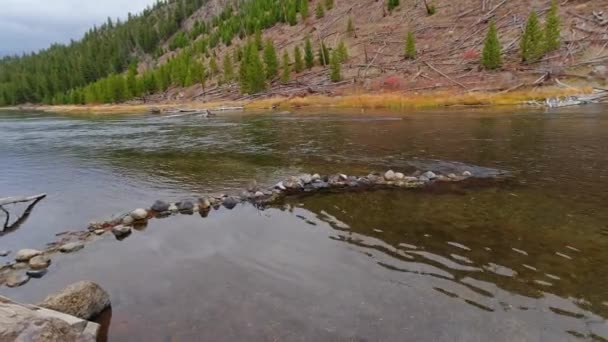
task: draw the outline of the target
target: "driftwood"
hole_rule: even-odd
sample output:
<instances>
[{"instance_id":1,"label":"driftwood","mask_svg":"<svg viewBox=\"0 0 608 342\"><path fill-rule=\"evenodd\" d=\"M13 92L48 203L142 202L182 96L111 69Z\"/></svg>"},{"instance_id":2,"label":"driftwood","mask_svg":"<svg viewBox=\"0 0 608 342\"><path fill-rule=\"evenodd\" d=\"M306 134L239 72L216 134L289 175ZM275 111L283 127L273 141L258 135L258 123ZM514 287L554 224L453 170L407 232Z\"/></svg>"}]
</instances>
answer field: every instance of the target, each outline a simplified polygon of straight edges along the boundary
<instances>
[{"instance_id":1,"label":"driftwood","mask_svg":"<svg viewBox=\"0 0 608 342\"><path fill-rule=\"evenodd\" d=\"M46 194L38 194L38 195L26 197L14 197L0 198L0 211L4 212L6 218L1 231L0 229L0 236L2 236L18 229L21 225L29 216L35 205L41 200L46 197ZM10 224L10 212L2 206L21 203L25 203L32 202L25 210L23 214L19 216L14 223Z\"/></svg>"}]
</instances>

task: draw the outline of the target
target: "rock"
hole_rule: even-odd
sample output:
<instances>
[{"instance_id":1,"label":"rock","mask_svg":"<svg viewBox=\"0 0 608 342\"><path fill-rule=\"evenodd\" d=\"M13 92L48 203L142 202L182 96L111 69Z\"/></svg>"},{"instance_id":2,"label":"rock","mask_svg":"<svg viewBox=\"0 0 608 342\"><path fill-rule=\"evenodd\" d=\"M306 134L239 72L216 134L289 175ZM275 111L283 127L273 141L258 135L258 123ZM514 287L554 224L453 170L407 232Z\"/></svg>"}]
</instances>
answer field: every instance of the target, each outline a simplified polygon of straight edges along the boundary
<instances>
[{"instance_id":1,"label":"rock","mask_svg":"<svg viewBox=\"0 0 608 342\"><path fill-rule=\"evenodd\" d=\"M28 282L30 278L28 275L20 272L14 272L8 276L5 283L7 287L13 288L21 286Z\"/></svg>"},{"instance_id":2,"label":"rock","mask_svg":"<svg viewBox=\"0 0 608 342\"><path fill-rule=\"evenodd\" d=\"M396 176L394 172L395 171L389 170L384 175L384 179L387 179L385 180L390 181L395 180Z\"/></svg>"},{"instance_id":3,"label":"rock","mask_svg":"<svg viewBox=\"0 0 608 342\"><path fill-rule=\"evenodd\" d=\"M472 175L473 174L469 171L465 171L461 174L465 177L471 177Z\"/></svg>"},{"instance_id":4,"label":"rock","mask_svg":"<svg viewBox=\"0 0 608 342\"><path fill-rule=\"evenodd\" d=\"M341 175L333 175L329 177L327 183L331 186L342 186L344 183Z\"/></svg>"},{"instance_id":5,"label":"rock","mask_svg":"<svg viewBox=\"0 0 608 342\"><path fill-rule=\"evenodd\" d=\"M12 251L7 250L4 250L0 251L0 257L4 257L8 256L11 252Z\"/></svg>"},{"instance_id":6,"label":"rock","mask_svg":"<svg viewBox=\"0 0 608 342\"><path fill-rule=\"evenodd\" d=\"M452 180L456 180L458 177L455 175L457 174L451 173L447 175L448 178Z\"/></svg>"},{"instance_id":7,"label":"rock","mask_svg":"<svg viewBox=\"0 0 608 342\"><path fill-rule=\"evenodd\" d=\"M48 267L50 265L51 261L48 257L43 255L39 255L29 260L29 265L31 269L36 270L44 269Z\"/></svg>"},{"instance_id":8,"label":"rock","mask_svg":"<svg viewBox=\"0 0 608 342\"><path fill-rule=\"evenodd\" d=\"M418 181L423 182L425 183L430 181L431 180L427 177L423 175L419 177L418 176Z\"/></svg>"},{"instance_id":9,"label":"rock","mask_svg":"<svg viewBox=\"0 0 608 342\"><path fill-rule=\"evenodd\" d=\"M431 171L428 171L422 174L422 176L423 176L429 179L430 180L432 180L438 177L437 176L435 173Z\"/></svg>"},{"instance_id":10,"label":"rock","mask_svg":"<svg viewBox=\"0 0 608 342\"><path fill-rule=\"evenodd\" d=\"M117 239L121 240L127 237L131 234L132 231L130 227L122 226L123 225L119 225L112 228L112 232L115 236Z\"/></svg>"},{"instance_id":11,"label":"rock","mask_svg":"<svg viewBox=\"0 0 608 342\"><path fill-rule=\"evenodd\" d=\"M71 253L79 250L83 248L84 248L84 243L80 242L73 242L62 245L60 248L60 252L65 253Z\"/></svg>"},{"instance_id":12,"label":"rock","mask_svg":"<svg viewBox=\"0 0 608 342\"><path fill-rule=\"evenodd\" d=\"M29 266L28 262L17 262L10 267L15 270L19 270L29 268Z\"/></svg>"},{"instance_id":13,"label":"rock","mask_svg":"<svg viewBox=\"0 0 608 342\"><path fill-rule=\"evenodd\" d=\"M140 208L131 212L130 215L135 221L139 221L147 219L148 215L148 214L147 210Z\"/></svg>"},{"instance_id":14,"label":"rock","mask_svg":"<svg viewBox=\"0 0 608 342\"><path fill-rule=\"evenodd\" d=\"M329 184L323 181L319 180L312 183L312 187L317 190L329 188Z\"/></svg>"},{"instance_id":15,"label":"rock","mask_svg":"<svg viewBox=\"0 0 608 342\"><path fill-rule=\"evenodd\" d=\"M283 182L280 182L276 184L275 187L276 188L282 191L285 191L287 189L284 184Z\"/></svg>"},{"instance_id":16,"label":"rock","mask_svg":"<svg viewBox=\"0 0 608 342\"><path fill-rule=\"evenodd\" d=\"M265 194L263 192L259 191L257 191L254 195L255 198L260 198L265 196Z\"/></svg>"},{"instance_id":17,"label":"rock","mask_svg":"<svg viewBox=\"0 0 608 342\"><path fill-rule=\"evenodd\" d=\"M418 178L416 177L406 177L408 176L404 177L403 181L406 182L417 182L418 180Z\"/></svg>"},{"instance_id":18,"label":"rock","mask_svg":"<svg viewBox=\"0 0 608 342\"><path fill-rule=\"evenodd\" d=\"M94 230L103 228L104 226L103 222L91 221L88 226L88 230L90 231L94 231Z\"/></svg>"},{"instance_id":19,"label":"rock","mask_svg":"<svg viewBox=\"0 0 608 342\"><path fill-rule=\"evenodd\" d=\"M69 286L57 294L48 296L39 306L64 313L70 315L86 320L92 319L106 309L111 305L108 293L95 283L88 281L82 281Z\"/></svg>"},{"instance_id":20,"label":"rock","mask_svg":"<svg viewBox=\"0 0 608 342\"><path fill-rule=\"evenodd\" d=\"M174 212L174 213L179 211L179 210L176 204L172 203L169 206L168 211L170 212Z\"/></svg>"},{"instance_id":21,"label":"rock","mask_svg":"<svg viewBox=\"0 0 608 342\"><path fill-rule=\"evenodd\" d=\"M199 206L202 210L206 210L210 208L211 208L211 203L209 199L205 197L206 198L200 198L199 201Z\"/></svg>"},{"instance_id":22,"label":"rock","mask_svg":"<svg viewBox=\"0 0 608 342\"><path fill-rule=\"evenodd\" d=\"M157 212L157 213L164 212L169 210L169 204L163 201L159 200L158 200L151 206L151 210Z\"/></svg>"},{"instance_id":23,"label":"rock","mask_svg":"<svg viewBox=\"0 0 608 342\"><path fill-rule=\"evenodd\" d=\"M396 172L398 173L395 173L395 179L398 180L402 180L406 177L405 176L403 173L399 172Z\"/></svg>"},{"instance_id":24,"label":"rock","mask_svg":"<svg viewBox=\"0 0 608 342\"><path fill-rule=\"evenodd\" d=\"M98 324L79 319L59 312L43 308L20 304L13 302L7 298L0 296L0 341L26 341L49 342L63 341L68 342L92 342L96 341L99 328Z\"/></svg>"},{"instance_id":25,"label":"rock","mask_svg":"<svg viewBox=\"0 0 608 342\"><path fill-rule=\"evenodd\" d=\"M30 260L32 258L41 254L42 254L42 252L38 250L32 249L23 249L18 251L14 259L18 262L26 262Z\"/></svg>"},{"instance_id":26,"label":"rock","mask_svg":"<svg viewBox=\"0 0 608 342\"><path fill-rule=\"evenodd\" d=\"M176 203L176 204L178 211L183 212L192 212L194 207L194 204L190 201L183 201Z\"/></svg>"},{"instance_id":27,"label":"rock","mask_svg":"<svg viewBox=\"0 0 608 342\"><path fill-rule=\"evenodd\" d=\"M344 181L348 180L348 176L344 174L340 174L338 175L340 179L340 180Z\"/></svg>"},{"instance_id":28,"label":"rock","mask_svg":"<svg viewBox=\"0 0 608 342\"><path fill-rule=\"evenodd\" d=\"M289 177L288 179L283 182L284 187L288 189L297 189L302 188L302 184L300 179L296 177Z\"/></svg>"},{"instance_id":29,"label":"rock","mask_svg":"<svg viewBox=\"0 0 608 342\"><path fill-rule=\"evenodd\" d=\"M26 274L31 278L39 279L43 277L48 271L47 267L43 269L35 270L30 270L26 271Z\"/></svg>"},{"instance_id":30,"label":"rock","mask_svg":"<svg viewBox=\"0 0 608 342\"><path fill-rule=\"evenodd\" d=\"M98 229L93 232L97 235L102 235L107 231L104 229Z\"/></svg>"},{"instance_id":31,"label":"rock","mask_svg":"<svg viewBox=\"0 0 608 342\"><path fill-rule=\"evenodd\" d=\"M318 174L316 173L312 175L311 179L313 182L321 179L321 176Z\"/></svg>"},{"instance_id":32,"label":"rock","mask_svg":"<svg viewBox=\"0 0 608 342\"><path fill-rule=\"evenodd\" d=\"M125 216L120 223L127 226L131 225L136 221L130 216Z\"/></svg>"},{"instance_id":33,"label":"rock","mask_svg":"<svg viewBox=\"0 0 608 342\"><path fill-rule=\"evenodd\" d=\"M231 197L227 197L229 198L224 199L223 204L224 207L230 210L234 209L237 206L238 202L237 200Z\"/></svg>"},{"instance_id":34,"label":"rock","mask_svg":"<svg viewBox=\"0 0 608 342\"><path fill-rule=\"evenodd\" d=\"M301 182L304 184L308 184L312 183L313 179L312 180L312 175L308 174L304 174L299 177Z\"/></svg>"}]
</instances>

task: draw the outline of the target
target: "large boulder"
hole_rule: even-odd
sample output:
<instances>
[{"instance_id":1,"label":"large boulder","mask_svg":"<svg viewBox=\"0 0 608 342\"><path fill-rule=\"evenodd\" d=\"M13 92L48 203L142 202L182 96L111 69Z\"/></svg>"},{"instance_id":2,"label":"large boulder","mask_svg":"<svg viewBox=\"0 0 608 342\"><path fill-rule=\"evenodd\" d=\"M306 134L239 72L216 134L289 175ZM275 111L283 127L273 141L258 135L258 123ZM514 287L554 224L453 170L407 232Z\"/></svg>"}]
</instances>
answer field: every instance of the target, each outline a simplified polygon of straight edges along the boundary
<instances>
[{"instance_id":1,"label":"large boulder","mask_svg":"<svg viewBox=\"0 0 608 342\"><path fill-rule=\"evenodd\" d=\"M108 293L95 283L88 281L82 281L69 286L57 294L48 296L39 306L77 317L85 320L89 320L99 314L111 305Z\"/></svg>"},{"instance_id":2,"label":"large boulder","mask_svg":"<svg viewBox=\"0 0 608 342\"><path fill-rule=\"evenodd\" d=\"M26 341L49 342L61 341L70 342L81 342L96 341L99 325L95 323L89 322L58 312L33 306L19 304L0 296L0 341Z\"/></svg>"}]
</instances>

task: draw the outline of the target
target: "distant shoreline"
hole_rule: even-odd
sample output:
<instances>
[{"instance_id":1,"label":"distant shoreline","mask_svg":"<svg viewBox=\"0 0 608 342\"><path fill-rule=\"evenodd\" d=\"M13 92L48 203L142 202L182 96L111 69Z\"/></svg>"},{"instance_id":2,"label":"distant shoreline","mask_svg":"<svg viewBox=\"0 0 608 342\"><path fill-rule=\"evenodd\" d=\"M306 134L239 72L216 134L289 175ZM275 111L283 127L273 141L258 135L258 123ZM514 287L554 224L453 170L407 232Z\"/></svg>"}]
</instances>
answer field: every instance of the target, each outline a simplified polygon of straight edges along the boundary
<instances>
[{"instance_id":1,"label":"distant shoreline","mask_svg":"<svg viewBox=\"0 0 608 342\"><path fill-rule=\"evenodd\" d=\"M313 95L293 97L271 97L238 101L222 100L210 102L193 101L134 103L108 104L66 105L24 105L0 108L0 110L19 111L39 111L66 114L96 114L100 115L123 114L138 114L149 113L174 109L207 109L212 110L216 108L238 106L246 110L296 109L315 108L372 109L380 109L398 111L417 109L463 106L488 106L523 105L530 101L543 101L548 98L590 93L592 89L573 89L554 87L546 87L533 89L519 89L511 91L491 92L484 91L474 92L438 91L416 93L406 93L392 92L349 94L332 96L324 95Z\"/></svg>"}]
</instances>

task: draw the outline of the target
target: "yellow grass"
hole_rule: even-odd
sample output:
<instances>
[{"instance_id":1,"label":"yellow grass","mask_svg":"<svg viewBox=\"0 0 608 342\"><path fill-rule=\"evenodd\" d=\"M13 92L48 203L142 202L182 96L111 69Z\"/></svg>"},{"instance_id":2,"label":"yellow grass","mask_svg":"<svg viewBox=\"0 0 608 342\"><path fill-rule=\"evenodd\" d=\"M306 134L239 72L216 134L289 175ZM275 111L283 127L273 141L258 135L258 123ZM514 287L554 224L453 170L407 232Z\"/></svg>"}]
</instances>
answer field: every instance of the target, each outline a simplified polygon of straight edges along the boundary
<instances>
[{"instance_id":1,"label":"yellow grass","mask_svg":"<svg viewBox=\"0 0 608 342\"><path fill-rule=\"evenodd\" d=\"M356 93L339 96L327 96L313 95L304 97L284 98L270 98L239 102L220 101L211 103L189 102L154 104L79 105L43 106L33 106L21 108L14 107L9 109L18 109L37 110L67 114L111 115L116 114L133 114L150 112L151 108L165 109L170 108L212 108L226 106L243 106L247 109L255 110L275 108L285 109L308 108L324 108L383 109L394 110L417 109L456 106L492 106L521 104L527 101L536 100L541 101L549 97L557 97L583 93L589 93L593 90L589 87L578 90L553 87L546 87L538 89L522 90L507 92L470 92L466 93L450 92L400 93Z\"/></svg>"}]
</instances>

